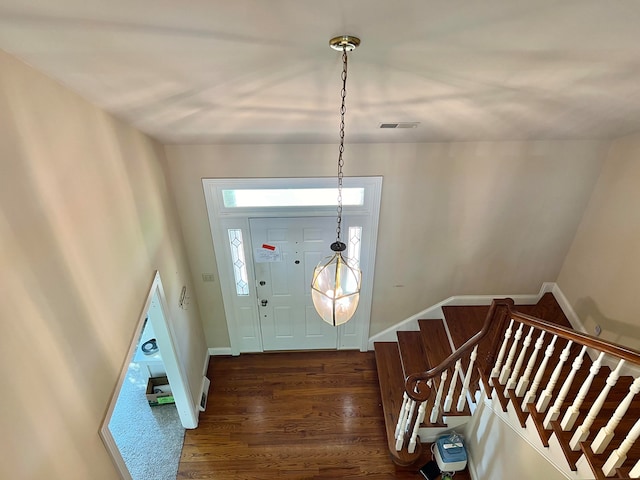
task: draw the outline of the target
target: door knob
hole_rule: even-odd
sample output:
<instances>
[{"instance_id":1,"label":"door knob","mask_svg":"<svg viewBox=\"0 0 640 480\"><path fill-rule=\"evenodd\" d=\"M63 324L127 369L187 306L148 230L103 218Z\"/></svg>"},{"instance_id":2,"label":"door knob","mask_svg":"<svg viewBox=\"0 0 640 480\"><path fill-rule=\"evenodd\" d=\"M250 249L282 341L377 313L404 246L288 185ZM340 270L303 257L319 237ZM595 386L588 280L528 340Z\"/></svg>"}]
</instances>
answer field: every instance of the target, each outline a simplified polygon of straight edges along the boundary
<instances>
[{"instance_id":1,"label":"door knob","mask_svg":"<svg viewBox=\"0 0 640 480\"><path fill-rule=\"evenodd\" d=\"M264 299L262 301L261 299L261 304L263 307L267 306L268 302L268 300Z\"/></svg>"},{"instance_id":2,"label":"door knob","mask_svg":"<svg viewBox=\"0 0 640 480\"><path fill-rule=\"evenodd\" d=\"M262 286L266 285L266 282L265 281L261 281L260 280L259 285Z\"/></svg>"}]
</instances>

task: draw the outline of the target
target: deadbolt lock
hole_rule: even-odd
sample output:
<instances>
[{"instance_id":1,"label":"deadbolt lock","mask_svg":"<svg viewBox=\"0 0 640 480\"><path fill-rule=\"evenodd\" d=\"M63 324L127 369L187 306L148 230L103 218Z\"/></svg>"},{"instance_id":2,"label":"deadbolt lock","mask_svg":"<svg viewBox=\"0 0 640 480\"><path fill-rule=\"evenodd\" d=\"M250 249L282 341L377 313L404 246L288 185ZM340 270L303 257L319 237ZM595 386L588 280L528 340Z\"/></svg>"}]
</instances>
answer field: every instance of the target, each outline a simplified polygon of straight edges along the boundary
<instances>
[{"instance_id":1,"label":"deadbolt lock","mask_svg":"<svg viewBox=\"0 0 640 480\"><path fill-rule=\"evenodd\" d=\"M264 299L262 300L261 301L261 305L264 307L266 307L268 303L268 300Z\"/></svg>"},{"instance_id":2,"label":"deadbolt lock","mask_svg":"<svg viewBox=\"0 0 640 480\"><path fill-rule=\"evenodd\" d=\"M260 280L259 285L262 286L266 285L266 282L265 281L261 281Z\"/></svg>"}]
</instances>

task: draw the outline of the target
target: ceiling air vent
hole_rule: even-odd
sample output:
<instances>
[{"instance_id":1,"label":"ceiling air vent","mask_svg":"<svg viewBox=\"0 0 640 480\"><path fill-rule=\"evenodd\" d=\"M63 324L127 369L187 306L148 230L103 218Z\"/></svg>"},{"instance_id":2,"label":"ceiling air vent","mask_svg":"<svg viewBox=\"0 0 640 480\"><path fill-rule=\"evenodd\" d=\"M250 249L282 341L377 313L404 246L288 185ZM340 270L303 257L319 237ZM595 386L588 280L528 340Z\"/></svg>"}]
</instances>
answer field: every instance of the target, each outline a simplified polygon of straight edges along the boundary
<instances>
[{"instance_id":1,"label":"ceiling air vent","mask_svg":"<svg viewBox=\"0 0 640 480\"><path fill-rule=\"evenodd\" d=\"M421 122L396 122L392 123L380 123L379 128L384 129L397 129L416 128L419 124Z\"/></svg>"}]
</instances>

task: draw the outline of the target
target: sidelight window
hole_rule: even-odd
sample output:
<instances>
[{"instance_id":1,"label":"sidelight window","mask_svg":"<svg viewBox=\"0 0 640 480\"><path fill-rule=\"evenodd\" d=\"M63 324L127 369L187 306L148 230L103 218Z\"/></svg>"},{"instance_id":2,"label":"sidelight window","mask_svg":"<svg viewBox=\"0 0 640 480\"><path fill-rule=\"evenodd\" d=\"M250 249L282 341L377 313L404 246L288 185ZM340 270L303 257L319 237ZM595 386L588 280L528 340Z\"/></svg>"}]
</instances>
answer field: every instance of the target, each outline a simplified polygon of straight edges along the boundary
<instances>
[{"instance_id":1,"label":"sidelight window","mask_svg":"<svg viewBox=\"0 0 640 480\"><path fill-rule=\"evenodd\" d=\"M242 229L228 229L228 234L234 273L236 292L238 296L249 296L249 291L248 278L242 233Z\"/></svg>"}]
</instances>

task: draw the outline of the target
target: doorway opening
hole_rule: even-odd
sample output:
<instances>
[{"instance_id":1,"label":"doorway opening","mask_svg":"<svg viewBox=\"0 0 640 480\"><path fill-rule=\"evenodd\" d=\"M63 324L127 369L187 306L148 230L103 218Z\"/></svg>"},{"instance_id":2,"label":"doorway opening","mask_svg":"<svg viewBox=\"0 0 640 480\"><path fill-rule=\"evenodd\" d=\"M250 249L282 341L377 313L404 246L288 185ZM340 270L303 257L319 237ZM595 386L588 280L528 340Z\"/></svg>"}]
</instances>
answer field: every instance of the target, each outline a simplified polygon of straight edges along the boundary
<instances>
[{"instance_id":1,"label":"doorway opening","mask_svg":"<svg viewBox=\"0 0 640 480\"><path fill-rule=\"evenodd\" d=\"M105 419L100 430L101 436L122 478L126 480L141 480L149 478L173 480L176 474L184 439L185 428L196 428L197 419L184 374L176 352L170 320L167 315L168 310L159 274L156 272L139 320Z\"/></svg>"},{"instance_id":2,"label":"doorway opening","mask_svg":"<svg viewBox=\"0 0 640 480\"><path fill-rule=\"evenodd\" d=\"M245 352L261 352L269 350L293 350L326 348L367 350L373 286L376 246L382 183L382 177L344 177L343 182L343 229L350 231L348 248L357 251L363 276L359 307L352 320L338 327L331 327L336 340L331 340L329 332L321 332L324 322L304 300L309 297L313 262L333 253L328 248L335 238L337 195L334 178L300 178L202 179L232 351L233 356Z\"/></svg>"}]
</instances>

